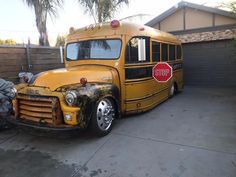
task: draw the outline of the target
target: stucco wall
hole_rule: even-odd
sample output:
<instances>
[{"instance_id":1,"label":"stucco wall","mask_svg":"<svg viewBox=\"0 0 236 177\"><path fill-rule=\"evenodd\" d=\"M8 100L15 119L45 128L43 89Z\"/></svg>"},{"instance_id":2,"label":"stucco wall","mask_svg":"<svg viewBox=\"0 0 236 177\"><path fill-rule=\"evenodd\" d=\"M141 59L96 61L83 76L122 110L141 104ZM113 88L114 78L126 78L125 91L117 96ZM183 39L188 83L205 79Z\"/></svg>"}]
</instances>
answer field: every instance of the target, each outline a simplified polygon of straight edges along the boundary
<instances>
[{"instance_id":1,"label":"stucco wall","mask_svg":"<svg viewBox=\"0 0 236 177\"><path fill-rule=\"evenodd\" d=\"M184 26L183 17L183 9L182 9L180 10L179 10L175 13L170 16L167 17L167 18L160 22L160 29L164 31L176 31L183 30L183 24Z\"/></svg>"},{"instance_id":2,"label":"stucco wall","mask_svg":"<svg viewBox=\"0 0 236 177\"><path fill-rule=\"evenodd\" d=\"M221 25L234 24L236 23L236 19L231 18L218 15L215 15L215 25L217 26Z\"/></svg>"},{"instance_id":3,"label":"stucco wall","mask_svg":"<svg viewBox=\"0 0 236 177\"><path fill-rule=\"evenodd\" d=\"M184 30L184 24L185 26L185 30L204 28L218 26L233 24L236 24L236 19L229 17L217 14L215 14L212 12L206 12L201 10L195 9L189 7L184 10L183 8L177 11L171 15L166 17L166 18L156 23L153 27L160 30L170 32L176 31L180 31ZM184 19L185 16L185 21Z\"/></svg>"},{"instance_id":4,"label":"stucco wall","mask_svg":"<svg viewBox=\"0 0 236 177\"><path fill-rule=\"evenodd\" d=\"M213 22L213 15L210 13L205 12L194 9L188 8L186 10L186 29L192 29L199 28L208 27L212 26Z\"/></svg>"}]
</instances>

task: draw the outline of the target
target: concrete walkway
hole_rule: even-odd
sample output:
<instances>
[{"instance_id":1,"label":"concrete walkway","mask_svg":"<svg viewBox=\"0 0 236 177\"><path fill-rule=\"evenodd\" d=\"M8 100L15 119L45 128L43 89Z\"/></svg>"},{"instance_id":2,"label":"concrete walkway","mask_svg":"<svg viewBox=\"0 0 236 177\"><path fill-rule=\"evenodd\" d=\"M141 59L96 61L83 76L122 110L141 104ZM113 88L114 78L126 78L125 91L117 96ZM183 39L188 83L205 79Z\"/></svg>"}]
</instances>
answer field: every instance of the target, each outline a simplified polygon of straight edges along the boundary
<instances>
[{"instance_id":1,"label":"concrete walkway","mask_svg":"<svg viewBox=\"0 0 236 177\"><path fill-rule=\"evenodd\" d=\"M124 118L117 121L112 132L108 136L101 138L95 138L87 133L81 133L76 137L69 138L47 137L39 137L17 130L0 131L0 176L5 177L120 177L236 177L236 89L224 89L206 88L186 87L184 92L165 102L149 112L139 115Z\"/></svg>"}]
</instances>

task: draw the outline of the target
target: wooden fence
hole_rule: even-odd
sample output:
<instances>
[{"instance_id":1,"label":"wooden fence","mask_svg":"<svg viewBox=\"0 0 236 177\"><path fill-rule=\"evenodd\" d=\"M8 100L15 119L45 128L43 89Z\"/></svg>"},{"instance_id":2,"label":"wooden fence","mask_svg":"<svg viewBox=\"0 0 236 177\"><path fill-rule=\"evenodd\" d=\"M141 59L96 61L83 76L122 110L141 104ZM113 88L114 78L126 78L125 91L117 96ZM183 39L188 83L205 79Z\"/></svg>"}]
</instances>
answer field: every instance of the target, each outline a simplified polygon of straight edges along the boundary
<instances>
[{"instance_id":1,"label":"wooden fence","mask_svg":"<svg viewBox=\"0 0 236 177\"><path fill-rule=\"evenodd\" d=\"M64 65L61 61L60 50L59 48L41 47L10 47L0 46L0 78L14 82L14 83L18 83L19 80L18 75L19 72L31 72L34 74L44 71L58 68L62 68L65 66Z\"/></svg>"}]
</instances>

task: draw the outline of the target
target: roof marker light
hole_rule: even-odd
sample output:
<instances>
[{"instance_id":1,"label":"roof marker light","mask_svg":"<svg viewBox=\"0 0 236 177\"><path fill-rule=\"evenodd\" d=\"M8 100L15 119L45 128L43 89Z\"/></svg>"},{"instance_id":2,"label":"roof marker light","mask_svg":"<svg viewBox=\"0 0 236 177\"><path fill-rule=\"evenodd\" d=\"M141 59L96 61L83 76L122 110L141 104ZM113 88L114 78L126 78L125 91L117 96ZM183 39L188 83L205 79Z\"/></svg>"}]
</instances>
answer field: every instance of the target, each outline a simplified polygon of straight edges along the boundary
<instances>
[{"instance_id":1,"label":"roof marker light","mask_svg":"<svg viewBox=\"0 0 236 177\"><path fill-rule=\"evenodd\" d=\"M145 29L146 28L142 27L138 29L141 31L144 31Z\"/></svg>"},{"instance_id":2,"label":"roof marker light","mask_svg":"<svg viewBox=\"0 0 236 177\"><path fill-rule=\"evenodd\" d=\"M120 22L117 20L113 20L113 22L112 20L110 24L112 28L118 28L120 26Z\"/></svg>"},{"instance_id":3,"label":"roof marker light","mask_svg":"<svg viewBox=\"0 0 236 177\"><path fill-rule=\"evenodd\" d=\"M99 30L102 26L102 23L99 23L98 26Z\"/></svg>"},{"instance_id":4,"label":"roof marker light","mask_svg":"<svg viewBox=\"0 0 236 177\"><path fill-rule=\"evenodd\" d=\"M96 24L91 24L90 26L89 24L89 29L93 30L96 26L94 25Z\"/></svg>"},{"instance_id":5,"label":"roof marker light","mask_svg":"<svg viewBox=\"0 0 236 177\"><path fill-rule=\"evenodd\" d=\"M75 31L74 27L70 27L69 30L70 35L71 34Z\"/></svg>"},{"instance_id":6,"label":"roof marker light","mask_svg":"<svg viewBox=\"0 0 236 177\"><path fill-rule=\"evenodd\" d=\"M86 26L85 29L86 32L89 28L89 26Z\"/></svg>"}]
</instances>

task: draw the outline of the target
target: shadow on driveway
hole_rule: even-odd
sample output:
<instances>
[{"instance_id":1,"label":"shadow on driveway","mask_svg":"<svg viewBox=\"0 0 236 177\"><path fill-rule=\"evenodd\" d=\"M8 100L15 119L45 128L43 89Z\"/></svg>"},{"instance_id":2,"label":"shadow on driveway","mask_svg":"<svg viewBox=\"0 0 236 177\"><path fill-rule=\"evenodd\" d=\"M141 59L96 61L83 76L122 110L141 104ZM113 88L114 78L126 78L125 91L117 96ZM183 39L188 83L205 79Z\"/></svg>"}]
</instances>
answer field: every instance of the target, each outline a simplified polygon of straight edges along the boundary
<instances>
[{"instance_id":1,"label":"shadow on driveway","mask_svg":"<svg viewBox=\"0 0 236 177\"><path fill-rule=\"evenodd\" d=\"M9 177L45 177L49 176L66 177L112 177L154 177L158 176L163 177L221 177L225 176L230 177L235 177L236 171L236 89L201 88L195 87L186 87L183 93L179 94L146 113L124 118L117 120L113 130L108 136L101 138L96 138L92 136L87 132L79 133L75 136L66 138L52 137L43 137L32 135L28 133L16 130L11 130L0 132L0 176Z\"/></svg>"}]
</instances>

